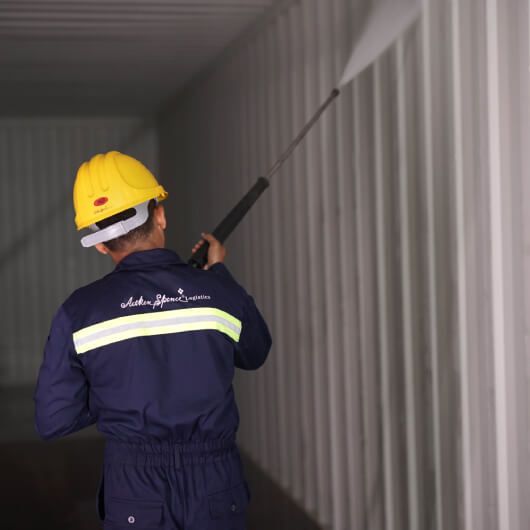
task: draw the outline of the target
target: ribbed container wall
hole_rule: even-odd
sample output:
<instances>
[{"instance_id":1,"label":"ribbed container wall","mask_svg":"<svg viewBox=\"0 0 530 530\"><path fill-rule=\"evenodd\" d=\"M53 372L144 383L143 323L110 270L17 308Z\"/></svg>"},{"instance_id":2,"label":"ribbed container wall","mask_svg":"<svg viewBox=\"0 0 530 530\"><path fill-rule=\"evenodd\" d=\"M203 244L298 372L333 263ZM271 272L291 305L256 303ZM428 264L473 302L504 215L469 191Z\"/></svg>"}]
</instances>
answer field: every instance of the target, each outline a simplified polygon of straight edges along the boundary
<instances>
[{"instance_id":1,"label":"ribbed container wall","mask_svg":"<svg viewBox=\"0 0 530 530\"><path fill-rule=\"evenodd\" d=\"M420 20L342 93L271 183L270 188L229 240L229 267L257 300L270 326L275 344L267 364L257 373L238 373L236 384L241 416L240 445L295 499L326 528L345 530L526 530L530 528L529 389L528 337L530 325L530 214L529 21L528 2L517 0L476 0L467 2L423 0ZM160 119L161 175L173 192L173 245L186 253L202 230L211 230L260 175L265 173L337 82L372 6L361 0L302 0L285 5L188 87Z\"/></svg>"},{"instance_id":2,"label":"ribbed container wall","mask_svg":"<svg viewBox=\"0 0 530 530\"><path fill-rule=\"evenodd\" d=\"M112 262L92 249L82 249L74 222L72 190L76 172L81 163L97 153L118 149L138 157L152 170L156 170L156 133L152 130L135 136L134 144L128 142L129 135L138 127L138 119L27 119L0 119L0 290L2 297L0 308L0 386L32 385L35 381L52 317L65 298L75 289L112 270Z\"/></svg>"}]
</instances>

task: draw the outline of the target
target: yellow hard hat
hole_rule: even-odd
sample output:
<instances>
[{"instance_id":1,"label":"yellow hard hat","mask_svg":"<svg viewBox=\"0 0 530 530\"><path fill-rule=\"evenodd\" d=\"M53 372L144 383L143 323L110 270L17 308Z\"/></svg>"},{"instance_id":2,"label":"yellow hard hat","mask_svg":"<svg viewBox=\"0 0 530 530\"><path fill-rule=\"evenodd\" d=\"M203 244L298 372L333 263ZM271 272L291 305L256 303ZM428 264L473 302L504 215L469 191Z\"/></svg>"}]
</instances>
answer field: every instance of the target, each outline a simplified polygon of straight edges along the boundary
<instances>
[{"instance_id":1,"label":"yellow hard hat","mask_svg":"<svg viewBox=\"0 0 530 530\"><path fill-rule=\"evenodd\" d=\"M78 230L88 227L97 222L145 202L151 199L163 200L167 197L167 193L157 181L151 172L139 161L127 155L115 151L111 151L105 154L98 154L82 164L78 171L74 186L73 195L74 206L76 215L75 220Z\"/></svg>"}]
</instances>

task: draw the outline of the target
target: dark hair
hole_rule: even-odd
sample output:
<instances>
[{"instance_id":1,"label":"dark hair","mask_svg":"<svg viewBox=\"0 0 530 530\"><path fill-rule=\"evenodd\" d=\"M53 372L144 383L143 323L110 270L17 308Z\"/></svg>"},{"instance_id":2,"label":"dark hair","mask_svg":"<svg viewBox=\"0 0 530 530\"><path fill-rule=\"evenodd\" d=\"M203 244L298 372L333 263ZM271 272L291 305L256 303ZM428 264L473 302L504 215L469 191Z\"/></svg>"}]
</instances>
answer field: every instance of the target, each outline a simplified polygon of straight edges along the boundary
<instances>
[{"instance_id":1,"label":"dark hair","mask_svg":"<svg viewBox=\"0 0 530 530\"><path fill-rule=\"evenodd\" d=\"M156 206L156 202L153 198L148 205L148 217L146 222L122 236L104 242L105 245L111 252L122 251L129 245L147 237L151 233L153 226L153 213ZM95 223L101 230L120 221L123 221L134 216L136 212L135 208L131 208Z\"/></svg>"}]
</instances>

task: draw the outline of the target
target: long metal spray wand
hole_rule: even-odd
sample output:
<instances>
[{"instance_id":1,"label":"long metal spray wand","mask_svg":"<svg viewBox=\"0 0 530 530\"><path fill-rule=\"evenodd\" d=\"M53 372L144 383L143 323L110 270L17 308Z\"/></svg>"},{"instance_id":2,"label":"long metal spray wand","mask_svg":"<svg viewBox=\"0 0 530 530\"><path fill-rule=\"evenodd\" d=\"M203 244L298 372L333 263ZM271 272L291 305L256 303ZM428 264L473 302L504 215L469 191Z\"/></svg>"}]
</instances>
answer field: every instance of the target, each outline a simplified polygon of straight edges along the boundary
<instances>
[{"instance_id":1,"label":"long metal spray wand","mask_svg":"<svg viewBox=\"0 0 530 530\"><path fill-rule=\"evenodd\" d=\"M368 18L350 57L344 72L338 84L340 88L350 82L379 57L402 34L418 19L421 13L421 0L380 0ZM330 104L339 94L339 89L334 89L326 100L264 177L260 177L256 183L212 233L219 240L223 242L237 225L261 194L269 185L269 179L278 171L281 166ZM188 261L196 267L202 268L207 260L207 245L205 243Z\"/></svg>"},{"instance_id":2,"label":"long metal spray wand","mask_svg":"<svg viewBox=\"0 0 530 530\"><path fill-rule=\"evenodd\" d=\"M340 93L339 89L335 88L326 100L319 108L284 152L270 169L264 177L259 177L256 183L219 224L212 233L214 237L221 242L224 242L264 191L268 188L270 179L290 156L294 150L318 120L325 110ZM203 268L207 262L208 245L206 242L189 258L188 263L197 268Z\"/></svg>"},{"instance_id":3,"label":"long metal spray wand","mask_svg":"<svg viewBox=\"0 0 530 530\"><path fill-rule=\"evenodd\" d=\"M284 162L288 159L293 151L317 121L325 110L340 93L340 91L336 88L335 88L324 103L319 108L313 116L307 123L292 142L284 153L280 157L265 176L266 179L270 179L280 168Z\"/></svg>"}]
</instances>

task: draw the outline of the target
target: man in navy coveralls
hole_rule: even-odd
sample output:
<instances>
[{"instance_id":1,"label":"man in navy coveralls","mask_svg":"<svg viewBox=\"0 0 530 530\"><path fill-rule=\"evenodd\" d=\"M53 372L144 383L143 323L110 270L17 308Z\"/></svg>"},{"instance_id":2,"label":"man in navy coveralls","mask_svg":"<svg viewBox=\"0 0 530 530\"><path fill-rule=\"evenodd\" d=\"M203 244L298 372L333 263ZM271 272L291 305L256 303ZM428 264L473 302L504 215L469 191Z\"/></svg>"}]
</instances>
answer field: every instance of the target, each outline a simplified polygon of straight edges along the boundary
<instances>
[{"instance_id":1,"label":"man in navy coveralls","mask_svg":"<svg viewBox=\"0 0 530 530\"><path fill-rule=\"evenodd\" d=\"M239 419L232 384L235 367L251 370L263 365L272 343L267 327L253 300L224 267L225 248L208 233L202 237L210 243L206 270L195 269L181 260L177 254L164 248L166 220L163 206L158 203L168 195L141 163L116 151L94 157L80 167L74 188L77 228L91 227L92 233L82 239L83 246L95 246L100 253L109 254L116 264L114 271L91 284L76 290L61 306L53 319L35 392L35 422L38 433L46 440L59 438L95 423L105 438L104 479L98 495L99 510L105 529L236 530L246 529L245 516L249 494L235 440Z\"/></svg>"}]
</instances>

